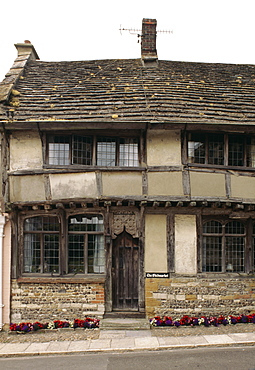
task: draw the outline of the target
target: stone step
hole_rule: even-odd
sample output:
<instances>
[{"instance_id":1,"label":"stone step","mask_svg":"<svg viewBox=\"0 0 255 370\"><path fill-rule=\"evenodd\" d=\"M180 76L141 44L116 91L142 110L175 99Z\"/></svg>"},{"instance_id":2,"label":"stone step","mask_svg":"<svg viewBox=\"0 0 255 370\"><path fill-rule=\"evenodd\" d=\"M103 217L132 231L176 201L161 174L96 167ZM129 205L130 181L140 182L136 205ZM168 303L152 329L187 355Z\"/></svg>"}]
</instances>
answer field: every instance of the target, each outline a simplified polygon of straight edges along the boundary
<instances>
[{"instance_id":1,"label":"stone step","mask_svg":"<svg viewBox=\"0 0 255 370\"><path fill-rule=\"evenodd\" d=\"M146 330L150 329L149 319L133 318L105 318L100 320L100 330Z\"/></svg>"}]
</instances>

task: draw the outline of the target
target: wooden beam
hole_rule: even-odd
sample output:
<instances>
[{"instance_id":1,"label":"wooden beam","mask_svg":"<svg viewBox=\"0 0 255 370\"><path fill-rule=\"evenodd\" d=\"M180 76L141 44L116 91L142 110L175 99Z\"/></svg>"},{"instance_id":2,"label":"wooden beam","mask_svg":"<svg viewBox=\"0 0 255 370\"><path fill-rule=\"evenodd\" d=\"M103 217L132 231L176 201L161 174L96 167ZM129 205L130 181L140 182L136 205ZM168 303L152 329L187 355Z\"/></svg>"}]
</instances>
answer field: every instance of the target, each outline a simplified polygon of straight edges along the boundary
<instances>
[{"instance_id":1,"label":"wooden beam","mask_svg":"<svg viewBox=\"0 0 255 370\"><path fill-rule=\"evenodd\" d=\"M165 203L165 207L171 207L172 205L170 201L168 201Z\"/></svg>"},{"instance_id":2,"label":"wooden beam","mask_svg":"<svg viewBox=\"0 0 255 370\"><path fill-rule=\"evenodd\" d=\"M183 207L183 203L184 202L180 201L177 203L177 207Z\"/></svg>"}]
</instances>

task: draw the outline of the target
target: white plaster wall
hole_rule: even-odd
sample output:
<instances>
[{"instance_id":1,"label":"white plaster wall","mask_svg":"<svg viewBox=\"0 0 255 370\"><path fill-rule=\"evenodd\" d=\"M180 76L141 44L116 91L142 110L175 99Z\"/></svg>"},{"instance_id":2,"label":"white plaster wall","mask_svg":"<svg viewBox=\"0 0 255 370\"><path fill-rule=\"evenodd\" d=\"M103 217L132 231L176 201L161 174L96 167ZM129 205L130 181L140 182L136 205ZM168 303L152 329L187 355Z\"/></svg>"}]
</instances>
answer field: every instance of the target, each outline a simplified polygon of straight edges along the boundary
<instances>
[{"instance_id":1,"label":"white plaster wall","mask_svg":"<svg viewBox=\"0 0 255 370\"><path fill-rule=\"evenodd\" d=\"M43 164L42 151L42 144L40 138L39 133L35 132L28 132L16 132L10 136L10 171L33 169L37 169L42 168Z\"/></svg>"},{"instance_id":2,"label":"white plaster wall","mask_svg":"<svg viewBox=\"0 0 255 370\"><path fill-rule=\"evenodd\" d=\"M86 173L82 173L62 174L53 174L49 175L51 187L52 199L57 199L80 198L87 198L98 197L97 185L96 178L96 174L93 172Z\"/></svg>"},{"instance_id":3,"label":"white plaster wall","mask_svg":"<svg viewBox=\"0 0 255 370\"><path fill-rule=\"evenodd\" d=\"M175 218L175 272L178 274L197 274L197 251L196 220L196 215L176 215Z\"/></svg>"},{"instance_id":4,"label":"white plaster wall","mask_svg":"<svg viewBox=\"0 0 255 370\"><path fill-rule=\"evenodd\" d=\"M166 215L146 215L145 218L145 272L168 272L167 267L167 246L166 219Z\"/></svg>"},{"instance_id":5,"label":"white plaster wall","mask_svg":"<svg viewBox=\"0 0 255 370\"><path fill-rule=\"evenodd\" d=\"M147 133L147 164L150 166L170 166L181 165L181 146L180 133L179 131L165 130L149 130Z\"/></svg>"}]
</instances>

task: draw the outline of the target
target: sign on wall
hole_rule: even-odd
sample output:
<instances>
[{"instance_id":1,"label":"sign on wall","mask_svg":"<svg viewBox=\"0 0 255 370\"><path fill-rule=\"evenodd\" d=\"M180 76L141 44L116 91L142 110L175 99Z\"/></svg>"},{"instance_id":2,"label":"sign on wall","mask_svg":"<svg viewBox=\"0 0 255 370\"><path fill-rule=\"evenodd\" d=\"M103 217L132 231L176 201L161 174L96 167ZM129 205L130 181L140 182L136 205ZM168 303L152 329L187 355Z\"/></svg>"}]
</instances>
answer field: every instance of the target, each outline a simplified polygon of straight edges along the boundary
<instances>
[{"instance_id":1,"label":"sign on wall","mask_svg":"<svg viewBox=\"0 0 255 370\"><path fill-rule=\"evenodd\" d=\"M146 278L169 278L169 273L146 273Z\"/></svg>"}]
</instances>

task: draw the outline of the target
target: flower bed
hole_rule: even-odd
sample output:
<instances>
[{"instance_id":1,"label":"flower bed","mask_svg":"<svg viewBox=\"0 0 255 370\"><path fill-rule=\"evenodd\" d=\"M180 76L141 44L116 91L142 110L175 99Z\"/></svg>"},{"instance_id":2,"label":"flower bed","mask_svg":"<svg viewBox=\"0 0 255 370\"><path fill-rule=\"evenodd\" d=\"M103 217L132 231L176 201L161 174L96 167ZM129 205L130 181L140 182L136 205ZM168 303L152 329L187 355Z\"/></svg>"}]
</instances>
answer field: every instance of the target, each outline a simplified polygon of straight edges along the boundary
<instances>
[{"instance_id":1,"label":"flower bed","mask_svg":"<svg viewBox=\"0 0 255 370\"><path fill-rule=\"evenodd\" d=\"M152 319L150 321L151 326L161 327L164 326L173 326L177 327L182 326L195 326L202 325L206 327L212 326L227 325L232 324L234 325L240 323L255 323L255 313L248 315L233 316L231 315L226 317L222 316L216 317L207 317L203 316L199 318L195 317L190 317L186 315L179 320L174 320L170 317L166 316L162 318L160 316L156 316Z\"/></svg>"},{"instance_id":2,"label":"flower bed","mask_svg":"<svg viewBox=\"0 0 255 370\"><path fill-rule=\"evenodd\" d=\"M38 322L31 323L27 322L23 322L18 324L12 323L10 325L10 331L22 332L23 333L35 331L42 329L48 329L50 330L62 328L85 328L89 329L94 328L98 328L100 320L96 319L89 318L83 319L85 320L75 319L73 322L56 320L50 323L45 323L45 324Z\"/></svg>"}]
</instances>

